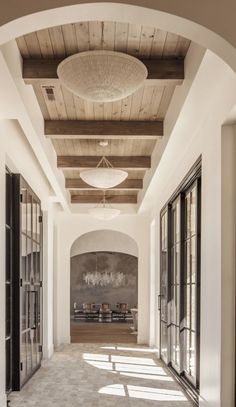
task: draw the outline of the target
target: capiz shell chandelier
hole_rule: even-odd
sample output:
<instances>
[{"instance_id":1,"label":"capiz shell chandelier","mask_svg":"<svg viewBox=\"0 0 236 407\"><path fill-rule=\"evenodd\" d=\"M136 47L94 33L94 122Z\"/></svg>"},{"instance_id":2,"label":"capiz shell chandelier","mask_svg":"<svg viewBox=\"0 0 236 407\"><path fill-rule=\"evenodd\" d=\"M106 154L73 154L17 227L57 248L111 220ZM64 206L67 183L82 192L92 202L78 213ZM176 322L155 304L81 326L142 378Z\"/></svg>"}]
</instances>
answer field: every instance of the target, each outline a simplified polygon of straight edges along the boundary
<instances>
[{"instance_id":1,"label":"capiz shell chandelier","mask_svg":"<svg viewBox=\"0 0 236 407\"><path fill-rule=\"evenodd\" d=\"M125 170L115 169L106 157L102 157L98 164L96 168L82 171L80 172L80 176L83 181L92 186L96 188L103 189L108 189L114 187L122 182L127 178L128 174Z\"/></svg>"},{"instance_id":2,"label":"capiz shell chandelier","mask_svg":"<svg viewBox=\"0 0 236 407\"><path fill-rule=\"evenodd\" d=\"M89 214L90 214L94 217L100 220L110 220L116 217L120 214L121 211L118 209L113 208L107 201L105 195L105 191L102 199L100 203L95 207L88 210Z\"/></svg>"},{"instance_id":3,"label":"capiz shell chandelier","mask_svg":"<svg viewBox=\"0 0 236 407\"><path fill-rule=\"evenodd\" d=\"M81 98L95 102L109 102L122 99L134 93L144 82L147 77L148 73L146 66L139 59L124 53L112 51L98 50L100 51L87 51L75 54L65 59L58 65L57 72L59 78L62 84L73 93Z\"/></svg>"}]
</instances>

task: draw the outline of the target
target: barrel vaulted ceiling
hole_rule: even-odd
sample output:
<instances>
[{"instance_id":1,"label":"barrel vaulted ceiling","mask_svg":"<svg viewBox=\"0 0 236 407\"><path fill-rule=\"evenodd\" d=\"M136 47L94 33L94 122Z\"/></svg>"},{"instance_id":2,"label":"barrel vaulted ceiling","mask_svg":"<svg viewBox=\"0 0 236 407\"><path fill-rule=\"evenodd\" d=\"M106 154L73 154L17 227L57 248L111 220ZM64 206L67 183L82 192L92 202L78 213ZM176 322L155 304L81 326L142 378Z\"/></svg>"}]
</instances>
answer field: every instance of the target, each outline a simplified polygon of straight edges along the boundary
<instances>
[{"instance_id":1,"label":"barrel vaulted ceiling","mask_svg":"<svg viewBox=\"0 0 236 407\"><path fill-rule=\"evenodd\" d=\"M184 79L184 60L190 45L190 41L180 36L151 27L115 22L92 21L94 22L82 22L49 28L28 34L18 38L17 43L23 59L23 77L27 85L32 85L45 121L45 136L51 139L58 158L58 166L65 175L65 187L70 190L72 203L98 203L101 199L102 191L95 189L84 183L80 177L80 169L96 167L101 157L106 155L114 167L122 168L128 171L128 178L120 185L105 194L110 203L137 203L139 191L143 188L143 180L146 172L150 170L152 163L152 152L163 136L163 122L176 86L181 86ZM102 50L125 52L142 60L148 69L148 77L143 86L130 96L117 102L94 103L75 96L60 84L56 71L58 63L69 55L88 50ZM99 141L107 139L109 144L105 147L100 146Z\"/></svg>"}]
</instances>

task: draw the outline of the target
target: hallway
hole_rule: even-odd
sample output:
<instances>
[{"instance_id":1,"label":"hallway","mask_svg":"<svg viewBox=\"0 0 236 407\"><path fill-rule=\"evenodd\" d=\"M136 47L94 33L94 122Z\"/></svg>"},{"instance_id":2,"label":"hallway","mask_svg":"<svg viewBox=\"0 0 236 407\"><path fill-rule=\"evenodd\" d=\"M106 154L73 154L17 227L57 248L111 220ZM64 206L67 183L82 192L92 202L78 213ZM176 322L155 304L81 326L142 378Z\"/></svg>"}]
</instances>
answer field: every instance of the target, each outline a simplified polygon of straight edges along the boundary
<instances>
[{"instance_id":1,"label":"hallway","mask_svg":"<svg viewBox=\"0 0 236 407\"><path fill-rule=\"evenodd\" d=\"M125 345L77 344L72 344L60 348L53 356L51 360L44 362L42 367L20 393L11 393L11 407L75 407L79 406L88 407L102 406L115 407L121 403L127 407L144 407L153 406L162 407L166 406L179 407L190 407L194 404L189 401L179 386L168 373L167 369L162 366L151 349L133 345Z\"/></svg>"}]
</instances>

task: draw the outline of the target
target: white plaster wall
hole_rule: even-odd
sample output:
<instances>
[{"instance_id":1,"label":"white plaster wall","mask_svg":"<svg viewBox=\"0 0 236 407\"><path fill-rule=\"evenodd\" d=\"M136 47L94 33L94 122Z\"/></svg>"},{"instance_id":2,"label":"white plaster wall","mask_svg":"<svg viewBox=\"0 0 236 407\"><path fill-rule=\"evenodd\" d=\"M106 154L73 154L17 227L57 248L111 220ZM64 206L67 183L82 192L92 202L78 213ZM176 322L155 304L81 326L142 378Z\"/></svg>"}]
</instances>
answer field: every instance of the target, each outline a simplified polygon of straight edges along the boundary
<instances>
[{"instance_id":1,"label":"white plaster wall","mask_svg":"<svg viewBox=\"0 0 236 407\"><path fill-rule=\"evenodd\" d=\"M0 158L0 192L1 196L0 215L0 406L5 406L6 402L5 389L5 165L13 172L22 174L25 179L41 200L43 209L49 223L52 221L52 212L48 212L48 203L51 193L51 189L21 128L16 120L0 120L0 137L1 141ZM51 326L45 333L45 342L49 350L53 348L52 338L52 301L48 301L47 305L48 311L44 316L44 326ZM52 284L46 281L44 288L48 298L52 297ZM45 267L45 275L49 275L49 282L53 275L51 266ZM47 259L47 254L44 252L44 264L50 265L52 258ZM46 232L43 234L48 236L47 241L49 245L49 250L52 240L52 235ZM47 351L45 356L50 356ZM50 268L51 270L51 278L50 275Z\"/></svg>"},{"instance_id":2,"label":"white plaster wall","mask_svg":"<svg viewBox=\"0 0 236 407\"><path fill-rule=\"evenodd\" d=\"M138 248L136 243L134 239L127 235L123 233L115 231L107 230L99 230L87 233L83 235L74 242L71 249L71 257L81 254L86 253L100 251L116 252L130 254L130 255L138 257Z\"/></svg>"},{"instance_id":3,"label":"white plaster wall","mask_svg":"<svg viewBox=\"0 0 236 407\"><path fill-rule=\"evenodd\" d=\"M89 232L105 229L124 233L134 239L138 247L139 262L138 263L138 294L139 324L138 343L149 343L149 323L148 319L149 311L149 218L145 216L131 215L123 215L111 221L105 222L96 220L87 215L69 215L61 213L57 217L57 267L55 271L54 283L56 300L56 304L55 309L56 315L54 315L56 319L55 323L56 327L54 342L57 346L63 343L70 343L70 255L71 247L75 240L82 235Z\"/></svg>"},{"instance_id":4,"label":"white plaster wall","mask_svg":"<svg viewBox=\"0 0 236 407\"><path fill-rule=\"evenodd\" d=\"M229 286L233 284L232 273L232 267L227 273L227 283L224 284L225 274L223 259L224 255L222 243L222 226L223 222L221 197L222 189L222 177L223 165L228 166L227 159L222 160L222 125L228 113L236 103L236 76L218 57L208 51L204 57L182 110L174 127L169 142L148 190L140 210L143 211L152 210L152 218L156 220L156 229L160 231L160 211L199 156L202 155L202 243L201 266L201 348L200 391L201 397L200 406L217 407L223 406L233 407L232 384L230 391L224 391L225 381L221 379L225 368L232 373L234 358L233 340L227 342L230 347L226 358L222 357L224 348L222 337L234 337L234 322L232 318L232 294L229 290ZM165 127L169 127L176 106L171 105L166 118ZM222 310L231 309L230 319L228 323L222 323ZM227 269L234 263L228 259ZM224 186L227 191L227 182L224 176ZM159 281L159 259L157 265L158 273L157 278ZM157 238L157 249L159 246L159 232ZM230 318L225 311L224 318ZM225 329L224 334L222 330L223 325ZM158 312L156 318L158 321Z\"/></svg>"}]
</instances>

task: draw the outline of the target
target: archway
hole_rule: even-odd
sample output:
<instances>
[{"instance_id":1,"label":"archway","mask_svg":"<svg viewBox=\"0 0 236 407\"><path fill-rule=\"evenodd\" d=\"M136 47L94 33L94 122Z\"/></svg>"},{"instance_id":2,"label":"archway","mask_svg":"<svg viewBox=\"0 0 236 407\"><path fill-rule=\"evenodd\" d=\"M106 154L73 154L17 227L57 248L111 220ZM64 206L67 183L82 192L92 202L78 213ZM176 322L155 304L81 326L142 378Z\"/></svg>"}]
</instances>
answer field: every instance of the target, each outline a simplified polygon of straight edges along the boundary
<instances>
[{"instance_id":1,"label":"archway","mask_svg":"<svg viewBox=\"0 0 236 407\"><path fill-rule=\"evenodd\" d=\"M70 257L70 316L71 322L70 326L72 343L137 343L137 324L138 286L138 248L136 242L130 237L123 233L111 230L100 230L86 233L75 240L71 248Z\"/></svg>"},{"instance_id":2,"label":"archway","mask_svg":"<svg viewBox=\"0 0 236 407\"><path fill-rule=\"evenodd\" d=\"M152 26L157 26L161 29L178 34L187 38L214 52L227 63L236 72L236 54L234 40L234 33L229 30L225 31L222 17L217 19L217 23L206 19L207 13L205 7L203 14L201 9L194 8L192 12L188 6L184 9L182 3L178 5L168 4L164 5L154 1L147 7L147 3L140 0L138 5L128 4L122 1L118 3L108 2L93 2L89 1L78 4L72 4L75 2L64 0L64 7L61 2L51 5L48 1L47 5L33 5L22 4L22 13L16 8L13 15L11 5L5 7L5 16L3 12L1 17L2 25L0 28L0 45L1 45L21 35L48 27L52 26L52 20L54 26L63 24L89 20L116 21L140 24ZM209 4L205 6L209 8L209 15L212 15L212 7L211 0ZM232 19L233 12L229 9L229 13L225 20ZM222 6L222 10L218 14L220 17L228 9ZM55 9L55 5L60 6ZM233 20L231 25L234 27Z\"/></svg>"}]
</instances>

